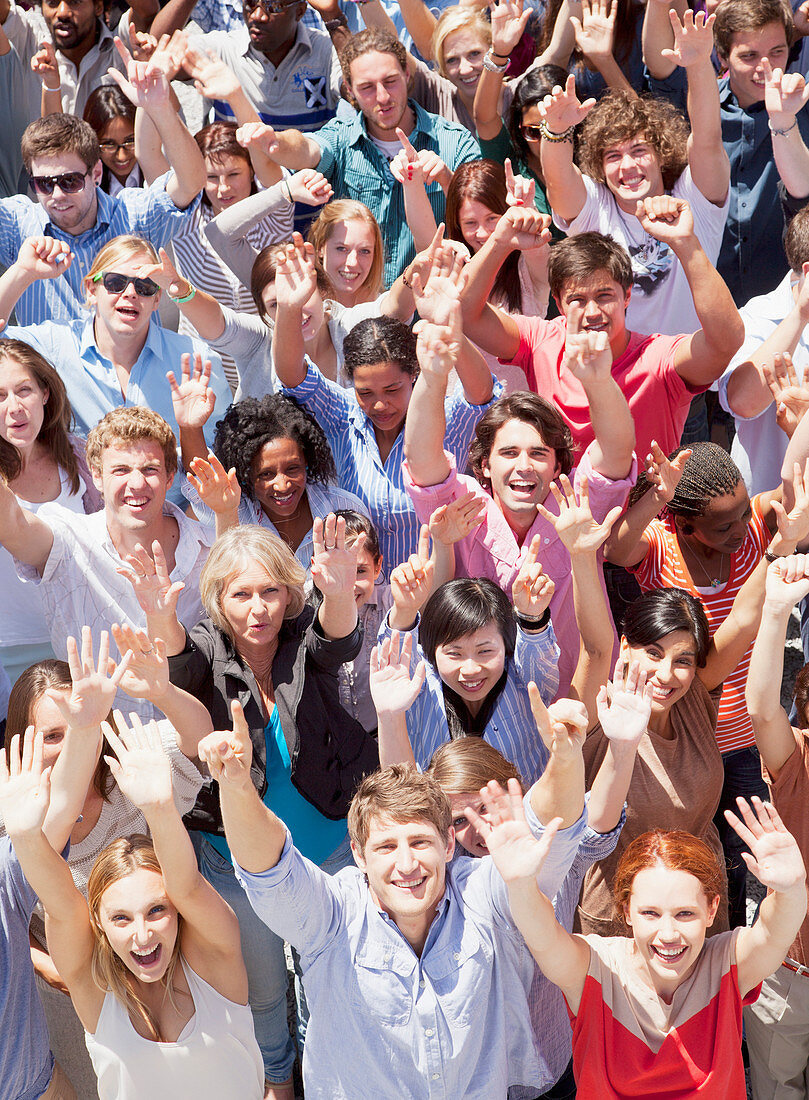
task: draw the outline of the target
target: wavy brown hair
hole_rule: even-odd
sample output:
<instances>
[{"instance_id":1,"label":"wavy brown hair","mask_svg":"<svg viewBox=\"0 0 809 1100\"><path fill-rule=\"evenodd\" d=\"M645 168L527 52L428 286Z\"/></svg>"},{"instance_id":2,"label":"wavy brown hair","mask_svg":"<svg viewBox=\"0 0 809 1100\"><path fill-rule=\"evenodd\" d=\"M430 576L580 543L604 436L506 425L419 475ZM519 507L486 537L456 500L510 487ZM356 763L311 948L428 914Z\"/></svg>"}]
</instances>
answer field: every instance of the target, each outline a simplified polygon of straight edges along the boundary
<instances>
[{"instance_id":1,"label":"wavy brown hair","mask_svg":"<svg viewBox=\"0 0 809 1100\"><path fill-rule=\"evenodd\" d=\"M687 166L687 146L689 127L682 113L665 100L648 96L635 97L624 91L611 91L600 100L586 118L581 128L577 159L581 172L598 182L605 183L603 159L607 147L643 134L660 158L664 189L670 190Z\"/></svg>"}]
</instances>

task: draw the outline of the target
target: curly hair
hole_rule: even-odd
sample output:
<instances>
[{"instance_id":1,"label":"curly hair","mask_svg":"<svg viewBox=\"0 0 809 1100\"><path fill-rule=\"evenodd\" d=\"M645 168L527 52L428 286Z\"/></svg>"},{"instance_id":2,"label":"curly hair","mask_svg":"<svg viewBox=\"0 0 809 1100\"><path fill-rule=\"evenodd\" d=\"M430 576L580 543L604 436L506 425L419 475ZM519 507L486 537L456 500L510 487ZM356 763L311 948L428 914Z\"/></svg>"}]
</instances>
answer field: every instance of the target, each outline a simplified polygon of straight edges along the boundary
<instances>
[{"instance_id":1,"label":"curly hair","mask_svg":"<svg viewBox=\"0 0 809 1100\"><path fill-rule=\"evenodd\" d=\"M213 451L226 469L235 468L241 488L251 499L255 499L252 471L252 461L265 445L279 438L289 438L297 444L304 456L308 481L324 484L336 478L336 468L330 447L322 430L316 421L291 398L278 394L270 394L260 399L249 397L231 406L216 426Z\"/></svg>"},{"instance_id":2,"label":"curly hair","mask_svg":"<svg viewBox=\"0 0 809 1100\"><path fill-rule=\"evenodd\" d=\"M681 112L664 100L648 96L636 98L623 91L611 91L596 104L582 125L577 159L581 171L595 181L605 183L603 160L607 147L643 134L660 159L664 188L669 191L687 166L688 123Z\"/></svg>"},{"instance_id":3,"label":"curly hair","mask_svg":"<svg viewBox=\"0 0 809 1100\"><path fill-rule=\"evenodd\" d=\"M170 485L176 473L178 464L176 438L170 426L161 415L143 406L125 406L112 409L92 428L87 438L86 459L91 472L101 474L103 453L108 446L121 443L125 445L145 441L155 443L163 453L167 478Z\"/></svg>"}]
</instances>

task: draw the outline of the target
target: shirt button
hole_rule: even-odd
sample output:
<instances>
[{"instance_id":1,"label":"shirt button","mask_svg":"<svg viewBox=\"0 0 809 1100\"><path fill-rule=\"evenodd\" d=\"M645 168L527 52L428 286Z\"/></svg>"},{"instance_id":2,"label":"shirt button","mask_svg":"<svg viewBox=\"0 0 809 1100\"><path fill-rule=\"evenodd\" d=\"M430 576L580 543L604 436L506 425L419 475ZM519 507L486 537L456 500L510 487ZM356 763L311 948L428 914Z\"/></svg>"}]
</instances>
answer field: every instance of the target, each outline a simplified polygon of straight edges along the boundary
<instances>
[{"instance_id":1,"label":"shirt button","mask_svg":"<svg viewBox=\"0 0 809 1100\"><path fill-rule=\"evenodd\" d=\"M426 986L426 982L424 978L423 978L419 980L419 985L422 989Z\"/></svg>"},{"instance_id":2,"label":"shirt button","mask_svg":"<svg viewBox=\"0 0 809 1100\"><path fill-rule=\"evenodd\" d=\"M454 952L453 955L454 960L459 961L462 955L458 952Z\"/></svg>"},{"instance_id":3,"label":"shirt button","mask_svg":"<svg viewBox=\"0 0 809 1100\"><path fill-rule=\"evenodd\" d=\"M544 539L544 544L548 544L550 540L548 539L550 538L546 537Z\"/></svg>"},{"instance_id":4,"label":"shirt button","mask_svg":"<svg viewBox=\"0 0 809 1100\"><path fill-rule=\"evenodd\" d=\"M440 1077L441 1076L437 1073L434 1073L431 1075L433 1080L438 1080Z\"/></svg>"},{"instance_id":5,"label":"shirt button","mask_svg":"<svg viewBox=\"0 0 809 1100\"><path fill-rule=\"evenodd\" d=\"M434 1029L428 1027L425 1031L425 1035L429 1037L431 1037L434 1033Z\"/></svg>"}]
</instances>

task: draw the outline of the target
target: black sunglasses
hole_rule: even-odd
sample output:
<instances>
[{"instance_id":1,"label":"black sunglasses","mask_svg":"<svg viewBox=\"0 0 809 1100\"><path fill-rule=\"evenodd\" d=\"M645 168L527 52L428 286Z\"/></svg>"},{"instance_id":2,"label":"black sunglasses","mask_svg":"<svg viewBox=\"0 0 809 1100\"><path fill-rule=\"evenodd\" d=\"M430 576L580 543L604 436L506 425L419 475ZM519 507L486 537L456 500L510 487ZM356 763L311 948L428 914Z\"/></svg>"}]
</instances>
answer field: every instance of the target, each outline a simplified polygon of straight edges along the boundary
<instances>
[{"instance_id":1,"label":"black sunglasses","mask_svg":"<svg viewBox=\"0 0 809 1100\"><path fill-rule=\"evenodd\" d=\"M522 125L521 129L524 136L527 140L538 141L542 138L542 130L540 126L536 125Z\"/></svg>"},{"instance_id":2,"label":"black sunglasses","mask_svg":"<svg viewBox=\"0 0 809 1100\"><path fill-rule=\"evenodd\" d=\"M112 294L122 293L131 282L136 294L141 297L153 297L161 287L151 278L139 278L115 272L102 271L93 276L92 282L97 283L101 280L105 289Z\"/></svg>"},{"instance_id":3,"label":"black sunglasses","mask_svg":"<svg viewBox=\"0 0 809 1100\"><path fill-rule=\"evenodd\" d=\"M92 173L87 172L69 172L51 176L31 176L30 181L35 191L48 196L52 195L57 185L63 193L74 194L79 192L84 188L86 178Z\"/></svg>"},{"instance_id":4,"label":"black sunglasses","mask_svg":"<svg viewBox=\"0 0 809 1100\"><path fill-rule=\"evenodd\" d=\"M280 14L289 8L297 5L302 0L244 0L243 5L243 10L249 14L259 7L268 15Z\"/></svg>"}]
</instances>

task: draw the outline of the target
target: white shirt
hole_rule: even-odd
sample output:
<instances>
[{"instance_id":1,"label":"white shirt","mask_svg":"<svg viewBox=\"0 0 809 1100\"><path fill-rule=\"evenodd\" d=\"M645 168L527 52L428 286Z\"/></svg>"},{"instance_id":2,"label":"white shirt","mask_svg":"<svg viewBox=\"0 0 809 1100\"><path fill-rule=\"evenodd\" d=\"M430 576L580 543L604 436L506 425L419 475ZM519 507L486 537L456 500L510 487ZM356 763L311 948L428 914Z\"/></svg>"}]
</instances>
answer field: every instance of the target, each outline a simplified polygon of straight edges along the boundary
<instances>
[{"instance_id":1,"label":"white shirt","mask_svg":"<svg viewBox=\"0 0 809 1100\"><path fill-rule=\"evenodd\" d=\"M18 576L40 586L43 609L50 626L50 636L55 654L66 659L66 639L70 634L79 640L83 625L90 625L95 639L114 622L146 629L146 620L129 581L115 571L124 564L113 544L106 526L105 510L91 515L74 515L57 503L42 506L38 516L49 525L53 533L53 544L41 579L35 568L16 561ZM199 590L200 573L209 551L212 536L202 525L189 519L175 506L166 501L163 512L177 520L180 533L171 580L186 583L177 603L177 617L188 630L204 616ZM160 715L149 700L135 700L119 691L114 704L126 714L134 711L146 720Z\"/></svg>"},{"instance_id":2,"label":"white shirt","mask_svg":"<svg viewBox=\"0 0 809 1100\"><path fill-rule=\"evenodd\" d=\"M751 495L775 488L781 482L781 468L788 442L787 435L777 426L775 405L773 401L757 416L744 418L730 408L728 398L728 385L730 377L737 367L748 359L769 337L795 306L790 283L793 276L790 271L773 291L765 295L754 297L739 311L745 325L745 338L742 347L733 358L718 383L719 400L723 408L735 416L736 434L730 453L742 473L745 484ZM809 363L809 340L805 328L791 358L800 381L804 381Z\"/></svg>"}]
</instances>

